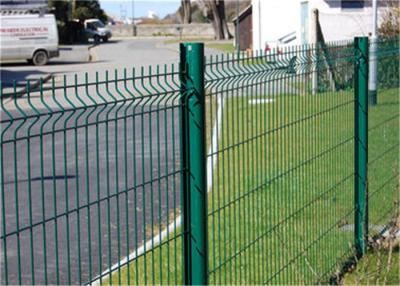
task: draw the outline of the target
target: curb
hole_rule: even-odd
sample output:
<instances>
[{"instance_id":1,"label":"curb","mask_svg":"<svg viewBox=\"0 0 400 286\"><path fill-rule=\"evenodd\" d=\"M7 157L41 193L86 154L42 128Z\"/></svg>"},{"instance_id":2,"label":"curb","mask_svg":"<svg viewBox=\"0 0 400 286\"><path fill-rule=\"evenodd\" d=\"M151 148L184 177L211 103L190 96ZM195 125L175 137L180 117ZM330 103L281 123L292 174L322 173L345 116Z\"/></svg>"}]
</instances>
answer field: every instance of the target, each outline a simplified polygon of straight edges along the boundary
<instances>
[{"instance_id":1,"label":"curb","mask_svg":"<svg viewBox=\"0 0 400 286\"><path fill-rule=\"evenodd\" d=\"M97 60L96 54L93 49L94 48L98 46L99 44L97 43L95 43L88 46L88 54L89 52L88 58L88 62L92 62Z\"/></svg>"}]
</instances>

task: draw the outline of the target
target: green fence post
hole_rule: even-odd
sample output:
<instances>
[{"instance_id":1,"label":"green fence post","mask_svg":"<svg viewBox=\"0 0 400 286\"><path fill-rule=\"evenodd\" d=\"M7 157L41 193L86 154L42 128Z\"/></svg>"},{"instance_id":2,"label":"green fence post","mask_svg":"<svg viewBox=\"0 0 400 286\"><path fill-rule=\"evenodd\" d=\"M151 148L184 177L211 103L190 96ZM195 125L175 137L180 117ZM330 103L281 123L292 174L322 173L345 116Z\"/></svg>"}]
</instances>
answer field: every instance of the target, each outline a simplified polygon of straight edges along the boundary
<instances>
[{"instance_id":1,"label":"green fence post","mask_svg":"<svg viewBox=\"0 0 400 286\"><path fill-rule=\"evenodd\" d=\"M205 103L204 80L204 45L201 43L186 43L180 45L181 90L182 92L182 118L181 133L183 157L183 176L182 180L183 194L183 226L184 230L183 257L183 262L185 266L184 277L184 284L189 285L202 285L207 284L207 219L206 206L207 200L205 143L206 145L205 126Z\"/></svg>"},{"instance_id":2,"label":"green fence post","mask_svg":"<svg viewBox=\"0 0 400 286\"><path fill-rule=\"evenodd\" d=\"M355 240L355 244L357 255L361 256L365 253L368 229L367 199L367 173L368 151L368 37L356 37L355 40L355 225L354 230Z\"/></svg>"}]
</instances>

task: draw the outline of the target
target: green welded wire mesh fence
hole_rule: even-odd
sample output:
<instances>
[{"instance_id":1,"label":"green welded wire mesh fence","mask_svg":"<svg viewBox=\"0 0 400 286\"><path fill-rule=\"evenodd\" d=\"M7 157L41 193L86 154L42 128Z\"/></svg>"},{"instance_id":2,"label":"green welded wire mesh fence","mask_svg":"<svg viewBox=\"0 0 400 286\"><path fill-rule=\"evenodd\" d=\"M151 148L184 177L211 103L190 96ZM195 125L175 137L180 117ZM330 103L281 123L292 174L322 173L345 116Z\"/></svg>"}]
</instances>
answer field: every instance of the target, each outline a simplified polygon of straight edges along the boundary
<instances>
[{"instance_id":1,"label":"green welded wire mesh fence","mask_svg":"<svg viewBox=\"0 0 400 286\"><path fill-rule=\"evenodd\" d=\"M369 156L368 167L368 179L369 197L368 201L369 211L369 235L372 237L386 230L387 222L393 217L393 213L399 215L399 161L400 155L399 150L400 126L399 99L400 75L399 71L400 65L400 53L399 55L400 44L398 38L379 39L377 56L378 66L378 104L369 107L368 124L369 124L368 135Z\"/></svg>"},{"instance_id":2,"label":"green welded wire mesh fence","mask_svg":"<svg viewBox=\"0 0 400 286\"><path fill-rule=\"evenodd\" d=\"M346 224L353 224L354 140L354 92L350 86L337 84L340 75L343 79L352 80L354 71L353 65L354 49L351 42L330 44L327 52L334 54L328 63L322 55L322 51L318 46L297 47L285 50L270 57L256 54L235 59L223 56L211 59L207 64L209 73L205 84L209 88L210 104L210 116L214 114L216 130L219 134L217 142L213 142L209 156L213 159L214 169L208 202L209 218L209 279L211 284L284 284L309 283L320 281L334 270L339 258L348 255L352 252L353 233L345 229ZM289 65L292 59L296 59L294 68ZM218 116L218 105L223 107Z\"/></svg>"},{"instance_id":3,"label":"green welded wire mesh fence","mask_svg":"<svg viewBox=\"0 0 400 286\"><path fill-rule=\"evenodd\" d=\"M33 89L28 82L25 95L17 94L17 86L11 92L1 87L1 145L0 156L1 210L1 284L186 284L201 281L213 284L304 284L328 282L345 260L354 255L356 221L355 180L359 177L355 149L359 142L354 113L360 102L355 87L358 51L352 40L314 45L304 45L266 52L216 55L203 58L200 45L181 46L181 64L101 73L53 79ZM368 108L368 225L370 237L380 233L398 210L399 122L399 40L392 38L378 42L378 104ZM200 276L195 269L205 269Z\"/></svg>"},{"instance_id":4,"label":"green welded wire mesh fence","mask_svg":"<svg viewBox=\"0 0 400 286\"><path fill-rule=\"evenodd\" d=\"M41 85L38 91L28 91L24 97L15 97L2 100L1 176L2 194L2 284L82 284L98 279L111 279L111 271L126 266L129 260L137 260L136 266L127 269L127 283L156 283L155 273L163 274L169 283L176 284L180 281L172 269L181 263L176 255L181 251L177 246L181 233L173 227L167 230L167 239L157 244L162 229L179 216L180 208L180 134L179 129L180 99L179 70L173 65L146 69L99 74L92 78L87 75L83 78L74 77L70 83L65 76L60 84L53 80L49 86ZM170 249L161 263L167 263L171 272L160 272L160 264L154 263L162 248ZM144 243L153 237L150 244Z\"/></svg>"}]
</instances>

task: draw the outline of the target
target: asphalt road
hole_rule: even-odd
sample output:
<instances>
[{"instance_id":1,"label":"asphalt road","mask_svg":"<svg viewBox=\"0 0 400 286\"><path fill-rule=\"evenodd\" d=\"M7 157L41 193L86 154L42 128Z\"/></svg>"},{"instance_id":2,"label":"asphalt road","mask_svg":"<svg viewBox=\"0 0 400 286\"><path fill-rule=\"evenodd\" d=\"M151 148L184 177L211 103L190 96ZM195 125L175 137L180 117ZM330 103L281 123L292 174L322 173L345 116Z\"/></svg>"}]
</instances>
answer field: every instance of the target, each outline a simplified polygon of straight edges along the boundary
<instances>
[{"instance_id":1,"label":"asphalt road","mask_svg":"<svg viewBox=\"0 0 400 286\"><path fill-rule=\"evenodd\" d=\"M81 284L96 276L140 246L177 216L180 209L180 180L179 87L173 85L179 81L176 74L175 79L150 77L129 81L129 86L123 81L107 85L73 88L59 89L54 93L46 90L42 96L38 91L14 99L8 98L3 100L4 108L14 117L11 121L3 109L1 126L3 131L2 153L1 158L4 168L1 180L3 196L1 207L4 211L1 241L0 265L3 270L7 266L8 284ZM155 73L158 64L162 73L165 63L170 71L173 63L177 72L179 59L178 44L164 46L161 39L131 39L127 40L115 40L92 48L93 62L83 61L83 48L67 50L63 57L43 67L33 67L24 63L2 65L2 74L8 73L11 77L34 72L53 73L56 79L55 84L62 85L63 75L67 75L67 83L73 84L76 76L79 83L85 82L85 73L88 73L89 81L93 82L97 71L100 80L105 78L108 70L110 82L117 71L120 79L124 69L132 76L132 68L136 67L136 75L140 75L142 65L145 74ZM121 92L125 98L121 103L104 105L104 97L111 102L115 102L110 95L120 98ZM101 104L95 108L79 108L83 101L93 106L93 100ZM144 100L138 100L140 91L146 95ZM4 284L6 276L2 272L0 283ZM177 89L167 96L163 91ZM156 100L162 97L169 96L171 100ZM66 109L59 113L60 103ZM50 80L45 87L51 86ZM48 109L52 110L49 117Z\"/></svg>"},{"instance_id":2,"label":"asphalt road","mask_svg":"<svg viewBox=\"0 0 400 286\"><path fill-rule=\"evenodd\" d=\"M0 259L1 269L7 267L8 283L13 284L81 284L96 276L134 250L164 227L178 214L180 207L180 180L179 173L180 163L178 103L169 101L151 105L132 100L121 104L103 105L95 109L85 108L61 112L48 116L37 94L32 94L31 103L24 96L16 100L23 111L32 114L31 104L42 107L36 111L40 116L12 122L8 128L9 121L3 122L2 163L4 167L2 179L2 209L4 210ZM170 49L158 47L158 40L145 40L113 41L95 48L95 61L90 63L69 62L69 64L58 62L37 69L44 73L53 72L66 75L100 72L117 68L177 62L178 53ZM11 100L4 105L14 118L21 117L21 111L17 111ZM19 64L2 66L17 72L36 67ZM48 102L52 110L56 110L56 105L49 97ZM63 95L61 89L54 95L60 99ZM1 284L5 283L5 275L2 271ZM7 116L2 112L2 120L7 120Z\"/></svg>"},{"instance_id":3,"label":"asphalt road","mask_svg":"<svg viewBox=\"0 0 400 286\"><path fill-rule=\"evenodd\" d=\"M121 74L124 68L131 70L133 67L139 70L142 66L147 68L151 65L154 69L156 65L162 66L165 64L170 65L179 63L179 43L164 45L165 38L142 38L120 39L112 39L106 43L102 43L89 49L89 45L62 46L60 52L60 57L51 59L47 66L34 66L30 65L24 61L13 63L2 63L0 67L1 81L10 83L16 79L24 84L26 78L32 75L39 75L51 74L57 77L65 75L71 77L76 75L82 79L86 72L92 77L97 71L101 74L107 70L113 72L116 68ZM207 49L205 54L210 54L215 53L215 51Z\"/></svg>"},{"instance_id":4,"label":"asphalt road","mask_svg":"<svg viewBox=\"0 0 400 286\"><path fill-rule=\"evenodd\" d=\"M48 74L55 76L67 75L71 76L76 74L81 77L86 73L93 74L97 72L103 73L106 70L120 69L136 67L166 63L177 62L178 54L172 50L165 47L162 43L165 39L130 39L126 40L111 40L107 43L102 43L94 48L90 45L80 45L64 46L60 47L60 57L56 58L52 58L48 64L44 66L34 66L29 64L25 61L9 62L5 62L1 63L0 70L2 84L11 85L13 80L19 81L21 85L25 85L28 78L36 78Z\"/></svg>"},{"instance_id":5,"label":"asphalt road","mask_svg":"<svg viewBox=\"0 0 400 286\"><path fill-rule=\"evenodd\" d=\"M136 108L122 108L117 112L118 107L106 108L101 114L97 108L90 117L91 109L65 113L60 120L63 124L57 124L57 115L45 124L47 116L43 116L34 124L34 119L28 120L22 128L18 129L19 124L14 124L4 133L3 156L4 171L3 180L4 203L6 234L6 252L9 284L19 284L18 273L20 268L22 283L53 284L80 284L97 275L138 247L154 233L168 224L174 213L180 207L179 192L179 128L171 128L178 125L178 107L162 111L149 113L149 107L137 104ZM29 131L32 136L30 140L22 139ZM2 269L4 269L5 253L1 254ZM120 118L119 120L109 120L103 115L110 112L109 119ZM20 139L14 144L14 136ZM32 281L32 265L35 280ZM37 136L40 132L48 135ZM79 125L83 127L69 129ZM5 278L2 274L2 285Z\"/></svg>"},{"instance_id":6,"label":"asphalt road","mask_svg":"<svg viewBox=\"0 0 400 286\"><path fill-rule=\"evenodd\" d=\"M15 80L21 84L25 84L26 80L32 77L36 78L50 73L55 74L67 73L71 71L76 71L80 69L82 70L89 62L89 45L73 45L69 46L60 46L60 56L56 58L52 58L48 64L44 66L34 66L28 63L24 60L13 62L2 62L0 68L1 82L7 86L11 84Z\"/></svg>"},{"instance_id":7,"label":"asphalt road","mask_svg":"<svg viewBox=\"0 0 400 286\"><path fill-rule=\"evenodd\" d=\"M144 66L144 67L175 63L179 62L178 44L173 45L172 47L163 44L165 39L153 38L146 39L115 40L96 46L93 50L94 61L95 67L98 67L102 69L123 68L128 68ZM110 62L112 62L113 66L108 66Z\"/></svg>"}]
</instances>

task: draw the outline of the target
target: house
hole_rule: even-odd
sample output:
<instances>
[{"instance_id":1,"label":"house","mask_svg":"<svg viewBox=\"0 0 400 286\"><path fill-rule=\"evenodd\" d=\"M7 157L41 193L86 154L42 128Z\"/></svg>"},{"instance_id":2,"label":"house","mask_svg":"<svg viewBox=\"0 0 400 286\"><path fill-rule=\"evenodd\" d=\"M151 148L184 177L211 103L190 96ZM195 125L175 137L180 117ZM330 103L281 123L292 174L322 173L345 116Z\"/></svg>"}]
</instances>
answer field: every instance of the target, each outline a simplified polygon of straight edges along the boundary
<instances>
[{"instance_id":1,"label":"house","mask_svg":"<svg viewBox=\"0 0 400 286\"><path fill-rule=\"evenodd\" d=\"M240 12L238 16L233 19L233 21L235 28L235 39L239 38L239 50L245 50L252 49L253 44L252 21L252 6L250 5Z\"/></svg>"},{"instance_id":2,"label":"house","mask_svg":"<svg viewBox=\"0 0 400 286\"><path fill-rule=\"evenodd\" d=\"M253 45L254 49L265 49L269 46L292 45L311 43L315 41L312 36L316 28L316 25L313 17L315 8L319 14L319 22L323 36L325 41L333 41L351 39L357 36L368 36L372 31L372 0L282 0L278 1L272 0L252 0L253 12ZM387 1L378 1L378 17L388 5Z\"/></svg>"}]
</instances>

